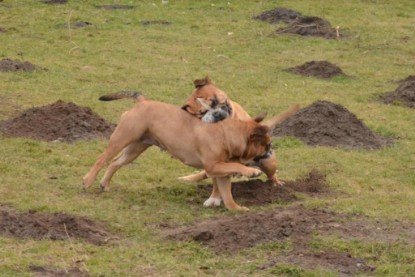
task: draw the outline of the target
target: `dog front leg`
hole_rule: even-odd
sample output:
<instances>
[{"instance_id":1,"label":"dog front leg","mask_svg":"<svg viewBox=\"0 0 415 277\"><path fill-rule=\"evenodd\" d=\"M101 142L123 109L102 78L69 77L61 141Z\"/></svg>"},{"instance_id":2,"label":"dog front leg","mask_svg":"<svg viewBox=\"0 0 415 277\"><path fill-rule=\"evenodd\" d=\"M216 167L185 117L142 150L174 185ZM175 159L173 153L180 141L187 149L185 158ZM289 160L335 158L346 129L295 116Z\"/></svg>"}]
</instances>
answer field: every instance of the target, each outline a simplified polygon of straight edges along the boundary
<instances>
[{"instance_id":1,"label":"dog front leg","mask_svg":"<svg viewBox=\"0 0 415 277\"><path fill-rule=\"evenodd\" d=\"M269 158L267 158L259 160L258 165L263 172L267 175L268 179L272 182L274 186L278 185L282 186L285 184L280 180L279 179L277 173L277 161L276 156L274 150Z\"/></svg>"},{"instance_id":2,"label":"dog front leg","mask_svg":"<svg viewBox=\"0 0 415 277\"><path fill-rule=\"evenodd\" d=\"M214 178L221 196L227 209L232 210L246 211L250 209L247 208L242 206L240 206L236 203L235 202L232 195L231 188L232 184L231 183L231 178L230 176L226 176L224 177L216 177Z\"/></svg>"}]
</instances>

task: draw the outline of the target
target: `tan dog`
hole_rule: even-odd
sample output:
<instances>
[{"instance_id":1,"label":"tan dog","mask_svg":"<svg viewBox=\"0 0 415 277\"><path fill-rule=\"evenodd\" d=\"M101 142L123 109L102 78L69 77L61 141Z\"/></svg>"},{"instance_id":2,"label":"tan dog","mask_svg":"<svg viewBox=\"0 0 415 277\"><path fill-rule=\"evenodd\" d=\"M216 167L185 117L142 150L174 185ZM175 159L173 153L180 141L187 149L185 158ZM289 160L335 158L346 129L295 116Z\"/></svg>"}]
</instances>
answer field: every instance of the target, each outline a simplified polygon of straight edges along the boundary
<instances>
[{"instance_id":1,"label":"tan dog","mask_svg":"<svg viewBox=\"0 0 415 277\"><path fill-rule=\"evenodd\" d=\"M113 175L118 169L134 160L150 146L155 145L167 151L174 157L186 164L198 168L203 168L208 176L213 178L213 185L217 188L212 195L217 199L223 199L225 206L232 210L240 210L247 209L236 204L232 198L230 176L237 174L249 177L254 177L262 174L260 170L242 165L249 163L257 157L266 154L271 149L271 138L269 134L269 128L258 123L264 118L261 117L245 121L228 119L215 124L206 124L178 107L161 102L146 100L143 96L136 94L137 101L134 107L122 115L120 120L110 139L108 146L83 179L83 185L85 189L92 185L101 169L113 158L101 181L101 188L105 191L109 189L109 184Z\"/></svg>"},{"instance_id":2,"label":"tan dog","mask_svg":"<svg viewBox=\"0 0 415 277\"><path fill-rule=\"evenodd\" d=\"M230 118L242 120L252 120L248 113L237 103L229 99L225 92L224 92L216 86L213 83L208 77L194 81L195 89L182 108L191 114L206 122L213 123L220 121L226 118ZM268 154L257 158L254 165L259 167L275 185L277 184L282 185L283 183L278 178L276 173L277 167L275 152L271 151ZM299 105L294 105L288 110L262 123L272 130L278 124L294 114L299 110ZM196 182L208 178L206 172L202 171L201 172L179 178L180 180ZM209 203L205 203L205 205L209 205Z\"/></svg>"}]
</instances>

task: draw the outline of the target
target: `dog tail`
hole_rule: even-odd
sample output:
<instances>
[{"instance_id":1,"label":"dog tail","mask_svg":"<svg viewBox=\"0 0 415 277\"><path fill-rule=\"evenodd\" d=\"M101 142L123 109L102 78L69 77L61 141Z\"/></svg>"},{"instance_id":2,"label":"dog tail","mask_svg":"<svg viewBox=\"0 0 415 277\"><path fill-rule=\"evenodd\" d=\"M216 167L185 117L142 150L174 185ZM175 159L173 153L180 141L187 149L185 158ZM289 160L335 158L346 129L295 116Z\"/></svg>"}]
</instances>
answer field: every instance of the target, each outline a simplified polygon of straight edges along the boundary
<instances>
[{"instance_id":1,"label":"dog tail","mask_svg":"<svg viewBox=\"0 0 415 277\"><path fill-rule=\"evenodd\" d=\"M299 104L295 104L287 110L279 114L264 122L263 124L267 126L272 130L279 124L296 113L300 109L300 105Z\"/></svg>"},{"instance_id":2,"label":"dog tail","mask_svg":"<svg viewBox=\"0 0 415 277\"><path fill-rule=\"evenodd\" d=\"M138 101L142 100L144 97L140 92L134 91L120 91L112 94L104 95L100 97L99 96L99 100L104 101L110 101L122 99L127 98L132 98Z\"/></svg>"}]
</instances>

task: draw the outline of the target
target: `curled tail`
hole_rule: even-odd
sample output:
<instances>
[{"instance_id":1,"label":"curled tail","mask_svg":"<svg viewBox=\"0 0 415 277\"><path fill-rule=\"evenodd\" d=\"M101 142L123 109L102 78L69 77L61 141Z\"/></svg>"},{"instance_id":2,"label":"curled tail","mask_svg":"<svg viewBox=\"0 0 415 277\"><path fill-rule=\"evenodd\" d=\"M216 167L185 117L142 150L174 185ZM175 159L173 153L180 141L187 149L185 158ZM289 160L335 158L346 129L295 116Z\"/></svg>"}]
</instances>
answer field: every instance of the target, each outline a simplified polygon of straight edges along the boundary
<instances>
[{"instance_id":1,"label":"curled tail","mask_svg":"<svg viewBox=\"0 0 415 277\"><path fill-rule=\"evenodd\" d=\"M136 101L140 101L144 99L144 97L140 92L134 91L120 91L112 94L104 95L100 97L99 96L99 100L104 101L110 101L122 99L127 98L132 98L136 100Z\"/></svg>"},{"instance_id":2,"label":"curled tail","mask_svg":"<svg viewBox=\"0 0 415 277\"><path fill-rule=\"evenodd\" d=\"M271 130L273 129L279 124L296 113L300 109L300 105L299 104L295 104L287 110L275 116L263 123L264 125L268 126Z\"/></svg>"}]
</instances>

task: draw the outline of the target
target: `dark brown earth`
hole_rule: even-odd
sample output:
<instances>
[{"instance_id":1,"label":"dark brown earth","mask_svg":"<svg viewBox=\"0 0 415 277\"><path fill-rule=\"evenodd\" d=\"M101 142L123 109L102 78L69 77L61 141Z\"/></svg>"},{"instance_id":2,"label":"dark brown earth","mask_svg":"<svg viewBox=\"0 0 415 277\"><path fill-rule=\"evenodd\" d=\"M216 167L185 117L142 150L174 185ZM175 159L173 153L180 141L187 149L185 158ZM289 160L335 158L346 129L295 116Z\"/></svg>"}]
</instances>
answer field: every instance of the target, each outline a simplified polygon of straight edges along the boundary
<instances>
[{"instance_id":1,"label":"dark brown earth","mask_svg":"<svg viewBox=\"0 0 415 277\"><path fill-rule=\"evenodd\" d=\"M89 273L83 271L77 268L62 269L52 268L40 266L31 265L29 268L30 273L31 272L32 276L39 277L90 277Z\"/></svg>"},{"instance_id":2,"label":"dark brown earth","mask_svg":"<svg viewBox=\"0 0 415 277\"><path fill-rule=\"evenodd\" d=\"M22 71L31 72L37 69L41 69L41 68L29 62L25 61L13 60L9 58L3 58L0 62L0 72L15 71Z\"/></svg>"},{"instance_id":3,"label":"dark brown earth","mask_svg":"<svg viewBox=\"0 0 415 277\"><path fill-rule=\"evenodd\" d=\"M104 9L108 10L125 9L134 9L135 7L136 6L126 5L117 4L113 5L95 5L96 8Z\"/></svg>"},{"instance_id":4,"label":"dark brown earth","mask_svg":"<svg viewBox=\"0 0 415 277\"><path fill-rule=\"evenodd\" d=\"M363 122L341 105L332 103L327 101L316 101L315 103L298 111L295 115L289 118L277 126L272 132L273 135L278 137L283 136L293 136L298 138L308 145L313 146L325 146L372 150L379 149L390 145L394 142L392 138L384 137L372 131L362 123Z\"/></svg>"},{"instance_id":5,"label":"dark brown earth","mask_svg":"<svg viewBox=\"0 0 415 277\"><path fill-rule=\"evenodd\" d=\"M331 26L331 24L326 20L318 17L312 16L299 16L287 26L276 30L274 34L297 34L303 36L311 36L320 37L328 39L335 39L340 38L344 36L342 32Z\"/></svg>"},{"instance_id":6,"label":"dark brown earth","mask_svg":"<svg viewBox=\"0 0 415 277\"><path fill-rule=\"evenodd\" d=\"M82 28L90 26L94 25L93 24L89 22L85 21L78 21L76 22L71 22L70 24L66 23L65 26L65 27L78 28Z\"/></svg>"},{"instance_id":7,"label":"dark brown earth","mask_svg":"<svg viewBox=\"0 0 415 277\"><path fill-rule=\"evenodd\" d=\"M232 183L232 194L235 200L240 204L247 206L258 206L273 203L287 203L299 200L295 193L298 192L304 193L312 196L316 194L327 193L329 192L329 186L326 182L326 176L322 173L315 169L312 169L307 175L296 180L284 181L284 186L275 186L269 181L264 181L257 179ZM199 199L190 199L189 202L193 202L199 205L210 196L212 189L212 185L200 185L197 187Z\"/></svg>"},{"instance_id":8,"label":"dark brown earth","mask_svg":"<svg viewBox=\"0 0 415 277\"><path fill-rule=\"evenodd\" d=\"M165 25L163 26L171 25L172 23L168 21L156 20L143 20L145 21L140 21L141 24L145 26L150 25Z\"/></svg>"},{"instance_id":9,"label":"dark brown earth","mask_svg":"<svg viewBox=\"0 0 415 277\"><path fill-rule=\"evenodd\" d=\"M291 9L283 8L282 7L266 11L258 15L253 17L253 19L264 21L268 22L272 24L276 24L281 22L290 23L296 20L298 18L297 17L301 16L301 13Z\"/></svg>"},{"instance_id":10,"label":"dark brown earth","mask_svg":"<svg viewBox=\"0 0 415 277\"><path fill-rule=\"evenodd\" d=\"M82 217L75 216L62 213L55 213L51 214L34 211L22 212L18 212L4 206L0 206L0 234L3 236L9 236L21 239L48 240L67 240L72 239L81 240L96 245L101 245L116 237L109 232L105 224Z\"/></svg>"},{"instance_id":11,"label":"dark brown earth","mask_svg":"<svg viewBox=\"0 0 415 277\"><path fill-rule=\"evenodd\" d=\"M300 205L259 212L253 212L210 219L198 222L190 226L174 228L163 231L163 235L170 239L195 241L210 248L218 254L229 253L267 243L290 241L292 245L289 250L285 250L284 253L269 257L269 262L258 267L258 269L267 269L281 263L288 263L297 265L303 268L315 268L319 266L338 271L342 275L349 275L353 276L359 273L370 273L376 269L362 258L356 257L346 251L342 252L326 249L320 251L312 250L309 242L317 235L335 235L345 239L385 242L392 243L404 239L406 243L415 244L415 225L398 221L392 224L373 221L366 217L349 214L342 214L323 209L308 209Z\"/></svg>"},{"instance_id":12,"label":"dark brown earth","mask_svg":"<svg viewBox=\"0 0 415 277\"><path fill-rule=\"evenodd\" d=\"M326 61L311 61L301 65L286 69L286 71L305 76L310 77L315 77L325 79L329 79L336 76L346 76L342 70L337 66L336 65Z\"/></svg>"},{"instance_id":13,"label":"dark brown earth","mask_svg":"<svg viewBox=\"0 0 415 277\"><path fill-rule=\"evenodd\" d=\"M398 104L406 106L411 108L415 108L415 76L410 76L404 80L400 81L400 85L399 86L395 91L387 93L379 98L381 101L387 104Z\"/></svg>"},{"instance_id":14,"label":"dark brown earth","mask_svg":"<svg viewBox=\"0 0 415 277\"><path fill-rule=\"evenodd\" d=\"M65 4L69 1L67 0L43 0L42 2L46 4Z\"/></svg>"},{"instance_id":15,"label":"dark brown earth","mask_svg":"<svg viewBox=\"0 0 415 277\"><path fill-rule=\"evenodd\" d=\"M95 113L90 108L80 107L72 103L67 103L60 100L52 104L40 107L31 108L25 111L16 117L0 123L0 131L3 135L13 137L22 137L47 141L55 141L72 142L83 139L92 139L102 137L108 138L116 125L107 122Z\"/></svg>"}]
</instances>

